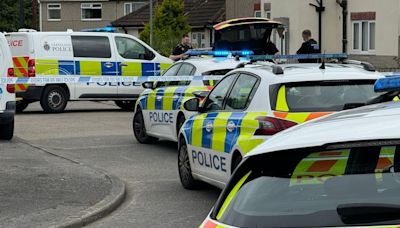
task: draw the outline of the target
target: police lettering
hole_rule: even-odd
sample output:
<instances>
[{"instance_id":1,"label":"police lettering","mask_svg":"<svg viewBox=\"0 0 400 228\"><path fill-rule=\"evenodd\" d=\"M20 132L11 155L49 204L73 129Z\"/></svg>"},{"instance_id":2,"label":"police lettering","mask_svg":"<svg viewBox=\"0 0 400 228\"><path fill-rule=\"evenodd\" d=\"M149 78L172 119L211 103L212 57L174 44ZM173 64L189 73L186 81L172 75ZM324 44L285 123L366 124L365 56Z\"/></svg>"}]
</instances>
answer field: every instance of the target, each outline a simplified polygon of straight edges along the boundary
<instances>
[{"instance_id":1,"label":"police lettering","mask_svg":"<svg viewBox=\"0 0 400 228\"><path fill-rule=\"evenodd\" d=\"M173 113L161 112L149 112L149 118L151 122L164 123L173 123L174 121L173 122L174 117Z\"/></svg>"},{"instance_id":2,"label":"police lettering","mask_svg":"<svg viewBox=\"0 0 400 228\"><path fill-rule=\"evenodd\" d=\"M216 155L209 154L199 151L192 150L192 155L193 163L197 163L196 162L200 165L203 166L220 171L227 172L226 169L226 159L227 158Z\"/></svg>"},{"instance_id":3,"label":"police lettering","mask_svg":"<svg viewBox=\"0 0 400 228\"><path fill-rule=\"evenodd\" d=\"M9 42L8 40L9 46L14 47L22 46L23 41L21 40L10 40Z\"/></svg>"}]
</instances>

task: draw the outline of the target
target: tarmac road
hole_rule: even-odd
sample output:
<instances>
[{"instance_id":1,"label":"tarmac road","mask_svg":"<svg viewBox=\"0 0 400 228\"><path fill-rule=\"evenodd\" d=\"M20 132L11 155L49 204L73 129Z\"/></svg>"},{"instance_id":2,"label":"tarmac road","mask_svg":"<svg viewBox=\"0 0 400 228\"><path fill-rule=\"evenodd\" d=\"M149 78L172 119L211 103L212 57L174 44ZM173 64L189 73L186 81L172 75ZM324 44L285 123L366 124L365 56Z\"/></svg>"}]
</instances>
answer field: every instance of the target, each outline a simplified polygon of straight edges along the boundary
<instances>
[{"instance_id":1,"label":"tarmac road","mask_svg":"<svg viewBox=\"0 0 400 228\"><path fill-rule=\"evenodd\" d=\"M163 141L153 145L141 145L134 139L132 131L132 123L133 113L121 111L112 102L74 102L68 104L67 111L62 114L43 114L38 104L31 104L25 112L16 116L16 137L26 141L35 146L95 168L103 170L118 177L125 182L127 189L127 195L125 200L119 208L106 217L101 219L90 225L92 227L197 227L204 219L218 197L221 190L208 186L196 191L189 191L182 188L179 180L177 168L177 144Z\"/></svg>"}]
</instances>

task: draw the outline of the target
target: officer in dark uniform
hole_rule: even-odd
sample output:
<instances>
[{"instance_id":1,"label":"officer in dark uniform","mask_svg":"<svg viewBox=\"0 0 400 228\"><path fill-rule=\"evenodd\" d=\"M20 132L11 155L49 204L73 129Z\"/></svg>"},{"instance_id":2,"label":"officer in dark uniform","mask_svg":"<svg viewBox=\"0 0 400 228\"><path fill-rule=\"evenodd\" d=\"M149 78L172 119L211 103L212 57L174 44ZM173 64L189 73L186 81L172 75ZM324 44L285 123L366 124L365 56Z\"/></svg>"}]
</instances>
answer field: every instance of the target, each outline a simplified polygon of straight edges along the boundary
<instances>
[{"instance_id":1,"label":"officer in dark uniform","mask_svg":"<svg viewBox=\"0 0 400 228\"><path fill-rule=\"evenodd\" d=\"M169 58L175 61L179 61L180 59L184 58L184 53L185 53L190 49L192 49L192 47L190 44L190 40L188 35L186 34L182 36L182 39L180 44L179 44L173 49L172 53L173 54L169 56Z\"/></svg>"},{"instance_id":2,"label":"officer in dark uniform","mask_svg":"<svg viewBox=\"0 0 400 228\"><path fill-rule=\"evenodd\" d=\"M317 41L314 40L311 35L311 31L307 29L302 32L302 36L304 41L302 44L302 45L298 51L297 50L297 54L314 54L321 53L320 50L320 48L317 42ZM318 62L318 59L299 59L298 61L301 63L314 63Z\"/></svg>"}]
</instances>

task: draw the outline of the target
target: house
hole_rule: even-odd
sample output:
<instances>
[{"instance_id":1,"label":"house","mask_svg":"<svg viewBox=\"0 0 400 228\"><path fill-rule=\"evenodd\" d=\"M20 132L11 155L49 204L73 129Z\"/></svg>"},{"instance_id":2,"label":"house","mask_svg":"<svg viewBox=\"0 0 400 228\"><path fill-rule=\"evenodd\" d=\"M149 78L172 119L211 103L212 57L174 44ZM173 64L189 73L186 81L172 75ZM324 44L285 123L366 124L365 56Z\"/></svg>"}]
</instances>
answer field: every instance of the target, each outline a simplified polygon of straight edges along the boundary
<instances>
[{"instance_id":1,"label":"house","mask_svg":"<svg viewBox=\"0 0 400 228\"><path fill-rule=\"evenodd\" d=\"M321 50L328 52L340 52L344 51L351 55L351 58L368 61L375 65L378 69L386 71L394 71L400 68L399 62L400 48L400 18L397 11L400 7L400 0L356 0L320 1L324 4L321 8L321 33L319 30L319 25L317 8L311 5L319 6L316 0L303 1L295 0L226 0L226 11L227 19L248 16L257 16L269 18L283 22L286 26L285 39L282 41L276 40L278 48L284 53L294 54L300 46L302 41L301 36L301 32L305 29L309 29L313 32L313 37L321 43ZM347 6L347 13L343 24L343 6Z\"/></svg>"},{"instance_id":2,"label":"house","mask_svg":"<svg viewBox=\"0 0 400 228\"><path fill-rule=\"evenodd\" d=\"M39 27L41 31L64 31L68 29L73 29L74 31L78 31L85 29L104 27L110 25L112 21L124 16L148 4L148 0L37 0L39 4Z\"/></svg>"},{"instance_id":3,"label":"house","mask_svg":"<svg viewBox=\"0 0 400 228\"><path fill-rule=\"evenodd\" d=\"M212 45L213 37L213 31L212 26L225 20L225 0L184 0L184 8L185 14L192 29L189 35L191 36L192 43L195 48L207 48ZM118 28L122 32L130 34L135 36L139 36L139 32L143 29L145 24L149 22L150 6L146 5L136 11L131 13L112 22L111 25ZM154 8L159 1L155 1Z\"/></svg>"}]
</instances>

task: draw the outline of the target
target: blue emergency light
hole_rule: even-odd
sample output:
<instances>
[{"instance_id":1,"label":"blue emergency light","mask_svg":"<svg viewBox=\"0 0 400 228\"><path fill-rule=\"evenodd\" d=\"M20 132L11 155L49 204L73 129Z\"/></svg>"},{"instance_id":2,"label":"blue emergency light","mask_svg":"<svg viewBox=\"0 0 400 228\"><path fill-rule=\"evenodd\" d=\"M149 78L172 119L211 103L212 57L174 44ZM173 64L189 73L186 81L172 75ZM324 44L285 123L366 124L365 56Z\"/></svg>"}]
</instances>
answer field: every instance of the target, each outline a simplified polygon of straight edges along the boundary
<instances>
[{"instance_id":1,"label":"blue emergency light","mask_svg":"<svg viewBox=\"0 0 400 228\"><path fill-rule=\"evenodd\" d=\"M223 57L227 57L231 55L234 56L247 57L254 54L254 52L250 50L232 51L223 50L209 51L205 50L201 50L191 49L193 50L188 50L185 54L189 56L206 56Z\"/></svg>"},{"instance_id":2,"label":"blue emergency light","mask_svg":"<svg viewBox=\"0 0 400 228\"><path fill-rule=\"evenodd\" d=\"M118 30L115 28L110 26L106 26L106 27L97 28L89 29L82 29L81 32L105 32L114 33Z\"/></svg>"},{"instance_id":3,"label":"blue emergency light","mask_svg":"<svg viewBox=\"0 0 400 228\"><path fill-rule=\"evenodd\" d=\"M397 76L386 76L388 77L378 79L375 83L374 88L375 92L383 92L400 90L400 75L395 75Z\"/></svg>"},{"instance_id":4,"label":"blue emergency light","mask_svg":"<svg viewBox=\"0 0 400 228\"><path fill-rule=\"evenodd\" d=\"M252 61L253 60L277 60L296 59L296 60L303 59L347 59L348 55L344 53L329 53L327 54L305 54L285 55L257 55L251 56Z\"/></svg>"}]
</instances>

